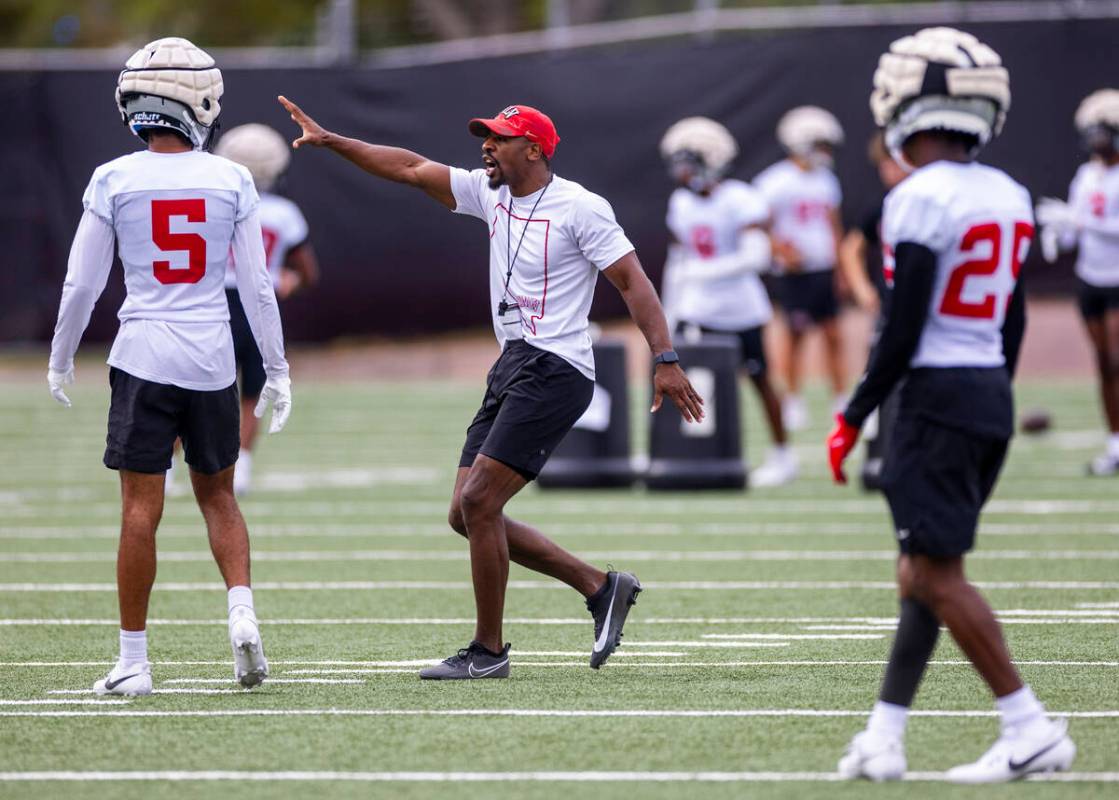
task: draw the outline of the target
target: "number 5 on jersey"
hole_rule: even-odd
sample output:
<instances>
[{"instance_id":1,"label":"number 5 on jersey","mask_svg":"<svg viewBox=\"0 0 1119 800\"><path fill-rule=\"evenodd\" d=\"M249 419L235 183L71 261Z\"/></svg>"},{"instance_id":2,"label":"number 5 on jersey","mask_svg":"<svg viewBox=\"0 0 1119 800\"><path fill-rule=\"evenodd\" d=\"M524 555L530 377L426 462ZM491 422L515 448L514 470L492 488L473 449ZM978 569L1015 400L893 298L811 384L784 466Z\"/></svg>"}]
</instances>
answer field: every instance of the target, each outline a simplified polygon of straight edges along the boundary
<instances>
[{"instance_id":1,"label":"number 5 on jersey","mask_svg":"<svg viewBox=\"0 0 1119 800\"><path fill-rule=\"evenodd\" d=\"M172 217L185 217L187 222L197 223L206 221L205 199L152 199L151 204L152 240L161 251L166 253L185 252L189 255L187 269L172 268L169 260L153 260L153 276L162 284L198 283L206 273L206 243L204 238L196 233L172 233L170 229Z\"/></svg>"},{"instance_id":2,"label":"number 5 on jersey","mask_svg":"<svg viewBox=\"0 0 1119 800\"><path fill-rule=\"evenodd\" d=\"M973 319L991 320L995 318L998 300L995 293L987 294L977 301L964 300L964 288L968 278L995 275L1002 261L1004 239L1008 240L1012 280L1008 282L1004 305L1008 303L1021 268L1028 246L1034 235L1034 225L1024 221L1017 221L1005 232L998 222L980 223L969 228L961 240L960 249L961 254L971 254L982 245L986 245L987 254L961 263L954 267L947 282L939 310L943 315Z\"/></svg>"}]
</instances>

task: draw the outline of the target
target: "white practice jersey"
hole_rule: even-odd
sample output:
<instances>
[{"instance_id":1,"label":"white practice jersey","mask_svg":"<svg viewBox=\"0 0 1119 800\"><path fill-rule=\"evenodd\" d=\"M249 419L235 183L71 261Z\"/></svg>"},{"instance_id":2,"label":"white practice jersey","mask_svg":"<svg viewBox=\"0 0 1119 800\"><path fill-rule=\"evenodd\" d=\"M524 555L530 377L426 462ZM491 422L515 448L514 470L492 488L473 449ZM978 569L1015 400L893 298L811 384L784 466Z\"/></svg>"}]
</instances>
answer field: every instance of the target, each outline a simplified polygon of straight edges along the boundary
<instances>
[{"instance_id":1,"label":"white practice jersey","mask_svg":"<svg viewBox=\"0 0 1119 800\"><path fill-rule=\"evenodd\" d=\"M274 287L278 287L282 270L289 252L307 240L309 231L307 221L296 204L287 198L266 192L261 194L258 210L263 238L266 262ZM225 282L226 289L233 289L238 286L232 258L230 259Z\"/></svg>"},{"instance_id":2,"label":"white practice jersey","mask_svg":"<svg viewBox=\"0 0 1119 800\"><path fill-rule=\"evenodd\" d=\"M588 317L599 272L634 250L615 218L610 203L577 183L555 176L546 188L527 196L513 198L507 185L491 190L484 170L451 169L451 186L457 205L455 212L477 217L488 224L490 243L490 297L495 333L502 348L509 336L495 313L503 298L520 306L520 334L533 346L560 356L589 378L594 379L594 363ZM507 291L505 285L510 260L514 266Z\"/></svg>"},{"instance_id":3,"label":"white practice jersey","mask_svg":"<svg viewBox=\"0 0 1119 800\"><path fill-rule=\"evenodd\" d=\"M1079 168L1069 188L1069 203L1075 211L1078 220L1084 220L1110 230L1106 231L1088 226L1080 232L1078 239L1079 249L1075 273L1084 281L1094 286L1105 287L1119 286L1119 165L1109 167L1097 161L1089 161Z\"/></svg>"},{"instance_id":4,"label":"white practice jersey","mask_svg":"<svg viewBox=\"0 0 1119 800\"><path fill-rule=\"evenodd\" d=\"M746 227L762 225L769 216L768 206L761 194L747 183L737 180L723 180L707 197L680 187L670 196L667 215L667 226L679 244L683 258L694 260L698 268L688 273L702 275L702 262L734 253L741 246L740 235ZM682 281L675 312L681 320L715 330L736 331L762 326L772 318L772 309L765 289L758 275L752 272L742 272L734 275Z\"/></svg>"},{"instance_id":5,"label":"white practice jersey","mask_svg":"<svg viewBox=\"0 0 1119 800\"><path fill-rule=\"evenodd\" d=\"M769 205L773 220L773 236L794 244L803 259L803 272L823 272L836 266L836 244L834 231L831 227L831 215L843 200L843 193L839 189L839 181L831 171L825 167L803 170L787 158L762 171L753 182Z\"/></svg>"},{"instance_id":6,"label":"white practice jersey","mask_svg":"<svg viewBox=\"0 0 1119 800\"><path fill-rule=\"evenodd\" d=\"M256 212L258 197L247 169L205 152L157 153L142 150L97 167L83 197L87 217L101 222L81 225L72 252L51 366L57 368L71 358L94 301L107 276L111 260L83 257L91 240L87 234L98 225L115 238L128 294L118 313L121 324L107 363L142 379L197 390L220 390L235 382L235 365L223 284L231 245L239 247L248 227L257 231ZM268 309L266 297L250 304L253 319L267 318L266 368L287 373L274 297ZM258 277L246 274L247 287ZM246 264L254 261L245 249ZM261 262L259 277L266 281ZM96 288L90 299L88 286Z\"/></svg>"},{"instance_id":7,"label":"white practice jersey","mask_svg":"<svg viewBox=\"0 0 1119 800\"><path fill-rule=\"evenodd\" d=\"M1028 191L1000 170L982 164L939 161L915 171L888 194L885 201L882 228L886 276L892 278L893 254L900 243L922 244L937 255L937 271L928 317L910 367L998 367L1005 363L1001 330L1022 262L1026 256L1034 231L1032 205Z\"/></svg>"},{"instance_id":8,"label":"white practice jersey","mask_svg":"<svg viewBox=\"0 0 1119 800\"><path fill-rule=\"evenodd\" d=\"M769 167L756 177L752 184L762 193L770 208L773 223L772 232L775 237L791 242L803 257L803 272L817 272L833 269L837 258L835 237L831 219L832 213L839 209L842 199L840 184L832 171L822 166L806 171L787 159Z\"/></svg>"}]
</instances>

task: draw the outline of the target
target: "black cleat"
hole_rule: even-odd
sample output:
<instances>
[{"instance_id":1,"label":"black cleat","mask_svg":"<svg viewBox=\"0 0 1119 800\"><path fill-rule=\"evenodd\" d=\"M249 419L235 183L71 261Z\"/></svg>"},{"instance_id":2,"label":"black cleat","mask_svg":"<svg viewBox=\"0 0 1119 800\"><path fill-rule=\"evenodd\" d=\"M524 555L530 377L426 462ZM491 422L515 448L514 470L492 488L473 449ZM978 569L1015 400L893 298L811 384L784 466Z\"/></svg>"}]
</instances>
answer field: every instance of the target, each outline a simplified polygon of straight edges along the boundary
<instances>
[{"instance_id":1,"label":"black cleat","mask_svg":"<svg viewBox=\"0 0 1119 800\"><path fill-rule=\"evenodd\" d=\"M446 659L438 665L422 669L419 674L422 679L439 680L463 680L489 678L508 678L510 669L509 652L511 646L507 643L501 653L493 654L477 642L471 642L466 649L461 649L454 655Z\"/></svg>"},{"instance_id":2,"label":"black cleat","mask_svg":"<svg viewBox=\"0 0 1119 800\"><path fill-rule=\"evenodd\" d=\"M587 600L587 607L594 619L595 627L595 640L590 660L591 669L598 669L621 643L622 629L630 609L641 590L641 586L636 576L628 572L607 572L607 583L592 597Z\"/></svg>"}]
</instances>

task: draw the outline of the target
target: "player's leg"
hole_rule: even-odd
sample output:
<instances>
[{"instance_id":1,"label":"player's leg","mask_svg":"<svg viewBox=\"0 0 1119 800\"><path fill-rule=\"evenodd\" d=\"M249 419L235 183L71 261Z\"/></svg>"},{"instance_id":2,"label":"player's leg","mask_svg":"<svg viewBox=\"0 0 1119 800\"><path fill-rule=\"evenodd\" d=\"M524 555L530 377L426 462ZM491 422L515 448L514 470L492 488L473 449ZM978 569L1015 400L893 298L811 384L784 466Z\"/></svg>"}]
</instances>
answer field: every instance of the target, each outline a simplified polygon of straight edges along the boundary
<instances>
[{"instance_id":1,"label":"player's leg","mask_svg":"<svg viewBox=\"0 0 1119 800\"><path fill-rule=\"evenodd\" d=\"M806 275L801 274L781 275L777 284L786 321L786 334L781 347L784 360L785 393L782 405L784 427L789 431L805 430L809 423L807 407L801 394L802 384L802 354L805 336L812 327L812 320L805 295Z\"/></svg>"},{"instance_id":2,"label":"player's leg","mask_svg":"<svg viewBox=\"0 0 1119 800\"><path fill-rule=\"evenodd\" d=\"M1100 309L1100 314L1085 318L1085 322L1096 359L1101 403L1108 432L1106 451L1089 464L1089 473L1098 476L1109 476L1119 474L1119 307L1107 309Z\"/></svg>"},{"instance_id":3,"label":"player's leg","mask_svg":"<svg viewBox=\"0 0 1119 800\"><path fill-rule=\"evenodd\" d=\"M763 339L764 326L741 331L739 335L743 357L743 367L759 398L770 434L772 445L763 463L750 473L750 485L756 487L776 486L792 481L797 476L798 466L794 453L789 445L784 423L780 401L770 380Z\"/></svg>"},{"instance_id":4,"label":"player's leg","mask_svg":"<svg viewBox=\"0 0 1119 800\"><path fill-rule=\"evenodd\" d=\"M263 361L237 294L233 292L238 298L236 305L230 301L231 329L234 340L236 361L241 375L240 430L240 448L234 474L234 491L239 496L244 496L251 488L254 446L256 441L259 423L254 411L266 381Z\"/></svg>"},{"instance_id":5,"label":"player's leg","mask_svg":"<svg viewBox=\"0 0 1119 800\"><path fill-rule=\"evenodd\" d=\"M843 355L843 346L841 329L839 323L839 308L835 270L812 274L812 306L811 310L813 321L821 330L824 349L825 367L832 392L833 402L832 414L842 411L846 404L846 373Z\"/></svg>"}]
</instances>

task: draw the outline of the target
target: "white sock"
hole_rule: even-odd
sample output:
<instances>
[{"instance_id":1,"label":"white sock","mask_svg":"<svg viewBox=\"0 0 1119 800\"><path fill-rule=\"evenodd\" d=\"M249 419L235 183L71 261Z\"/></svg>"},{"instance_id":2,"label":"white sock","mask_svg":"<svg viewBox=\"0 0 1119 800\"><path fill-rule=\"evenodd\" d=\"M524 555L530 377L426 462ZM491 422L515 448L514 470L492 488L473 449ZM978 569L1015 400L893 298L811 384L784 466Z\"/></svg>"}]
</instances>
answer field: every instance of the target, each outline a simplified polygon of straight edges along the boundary
<instances>
[{"instance_id":1,"label":"white sock","mask_svg":"<svg viewBox=\"0 0 1119 800\"><path fill-rule=\"evenodd\" d=\"M125 664L145 663L147 659L147 645L146 630L136 631L128 631L121 629L119 633L120 651L120 661Z\"/></svg>"},{"instance_id":2,"label":"white sock","mask_svg":"<svg viewBox=\"0 0 1119 800\"><path fill-rule=\"evenodd\" d=\"M254 611L253 602L252 589L247 586L234 586L228 590L228 607L230 614L236 606L243 606L248 608L250 612Z\"/></svg>"},{"instance_id":3,"label":"white sock","mask_svg":"<svg viewBox=\"0 0 1119 800\"><path fill-rule=\"evenodd\" d=\"M996 699L996 706L1001 715L1001 726L1004 733L1010 728L1021 730L1046 717L1044 707L1038 700L1028 685L1010 694Z\"/></svg>"},{"instance_id":4,"label":"white sock","mask_svg":"<svg viewBox=\"0 0 1119 800\"><path fill-rule=\"evenodd\" d=\"M243 448L239 450L238 458L238 462L243 463L247 467L251 467L252 452Z\"/></svg>"},{"instance_id":5,"label":"white sock","mask_svg":"<svg viewBox=\"0 0 1119 800\"><path fill-rule=\"evenodd\" d=\"M1111 433L1108 438L1107 443L1107 452L1110 457L1114 459L1119 459L1119 433Z\"/></svg>"},{"instance_id":6,"label":"white sock","mask_svg":"<svg viewBox=\"0 0 1119 800\"><path fill-rule=\"evenodd\" d=\"M867 730L877 735L894 739L903 739L905 733L909 711L907 707L877 700L868 720Z\"/></svg>"}]
</instances>

